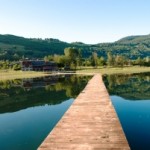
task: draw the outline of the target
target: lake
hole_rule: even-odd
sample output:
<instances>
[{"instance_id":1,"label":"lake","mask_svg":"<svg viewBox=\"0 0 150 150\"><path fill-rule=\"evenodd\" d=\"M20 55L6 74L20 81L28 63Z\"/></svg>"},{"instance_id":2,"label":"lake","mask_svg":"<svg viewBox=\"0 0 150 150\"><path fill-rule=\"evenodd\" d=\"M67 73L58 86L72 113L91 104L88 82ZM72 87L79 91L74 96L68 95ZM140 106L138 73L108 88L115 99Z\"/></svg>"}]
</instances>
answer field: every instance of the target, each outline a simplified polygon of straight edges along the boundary
<instances>
[{"instance_id":1,"label":"lake","mask_svg":"<svg viewBox=\"0 0 150 150\"><path fill-rule=\"evenodd\" d=\"M41 143L45 138L50 131L55 127L56 123L60 120L63 115L73 102L73 101L86 85L88 81L91 77L83 76L68 75L66 76L55 76L39 78L29 79L18 79L14 80L0 81L0 150L35 150ZM112 100L114 106L121 123L126 136L130 146L132 150L150 150L150 73L142 73L144 74L120 75L122 74L114 75L108 75L103 77L104 81Z\"/></svg>"},{"instance_id":2,"label":"lake","mask_svg":"<svg viewBox=\"0 0 150 150\"><path fill-rule=\"evenodd\" d=\"M112 102L114 106L121 123L127 139L132 150L150 150L150 73L142 73L144 74L123 75L114 75L104 76L104 81L112 100Z\"/></svg>"},{"instance_id":3,"label":"lake","mask_svg":"<svg viewBox=\"0 0 150 150\"><path fill-rule=\"evenodd\" d=\"M67 76L53 76L40 78L26 79L20 79L12 80L0 81L0 150L35 150L41 143L45 139L48 134L54 127L73 102L74 98L82 91L91 77L85 76L65 75Z\"/></svg>"}]
</instances>

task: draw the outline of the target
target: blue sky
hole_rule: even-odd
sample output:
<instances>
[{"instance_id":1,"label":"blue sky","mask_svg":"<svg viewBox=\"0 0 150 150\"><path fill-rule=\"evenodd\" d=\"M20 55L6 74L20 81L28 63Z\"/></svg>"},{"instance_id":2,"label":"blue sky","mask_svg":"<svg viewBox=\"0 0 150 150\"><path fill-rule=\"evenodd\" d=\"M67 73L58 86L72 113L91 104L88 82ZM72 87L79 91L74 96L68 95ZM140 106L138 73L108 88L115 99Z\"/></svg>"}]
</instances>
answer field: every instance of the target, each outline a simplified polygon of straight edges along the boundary
<instances>
[{"instance_id":1,"label":"blue sky","mask_svg":"<svg viewBox=\"0 0 150 150\"><path fill-rule=\"evenodd\" d=\"M150 0L0 0L0 34L12 34L26 37L45 38L56 38L68 42L72 42L79 41L90 44L94 43L93 44L105 42L112 42L129 35L139 35L150 34L150 18L149 20L150 12Z\"/></svg>"}]
</instances>

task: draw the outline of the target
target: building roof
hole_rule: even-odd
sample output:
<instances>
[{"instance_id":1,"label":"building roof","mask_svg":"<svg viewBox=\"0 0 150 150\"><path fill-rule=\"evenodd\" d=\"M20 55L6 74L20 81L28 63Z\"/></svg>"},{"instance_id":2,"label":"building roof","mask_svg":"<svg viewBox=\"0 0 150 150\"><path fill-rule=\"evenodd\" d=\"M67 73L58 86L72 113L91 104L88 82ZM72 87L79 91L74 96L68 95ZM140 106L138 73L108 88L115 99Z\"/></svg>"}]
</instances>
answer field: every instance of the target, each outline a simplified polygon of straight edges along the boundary
<instances>
[{"instance_id":1,"label":"building roof","mask_svg":"<svg viewBox=\"0 0 150 150\"><path fill-rule=\"evenodd\" d=\"M40 66L51 65L55 65L56 63L51 61L37 60L26 60L22 61L23 65L25 62L25 64L28 63L32 64L32 66Z\"/></svg>"}]
</instances>

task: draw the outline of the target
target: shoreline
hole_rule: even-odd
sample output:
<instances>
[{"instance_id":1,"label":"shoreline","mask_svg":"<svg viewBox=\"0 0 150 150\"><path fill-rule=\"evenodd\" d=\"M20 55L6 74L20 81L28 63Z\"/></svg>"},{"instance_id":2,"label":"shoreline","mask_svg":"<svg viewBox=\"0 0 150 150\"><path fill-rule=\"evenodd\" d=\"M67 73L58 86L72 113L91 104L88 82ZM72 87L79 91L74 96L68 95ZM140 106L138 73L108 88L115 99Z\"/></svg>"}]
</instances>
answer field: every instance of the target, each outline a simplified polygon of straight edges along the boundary
<instances>
[{"instance_id":1,"label":"shoreline","mask_svg":"<svg viewBox=\"0 0 150 150\"><path fill-rule=\"evenodd\" d=\"M75 71L77 72L42 72L26 71L10 71L12 70L4 71L0 71L0 81L7 80L19 79L26 78L33 78L47 76L61 75L68 74L86 75L93 75L99 73L103 75L120 74L128 74L139 73L150 72L150 67L143 67L135 66L137 67L132 67L116 68L108 68L110 67L104 68L83 68L80 70Z\"/></svg>"},{"instance_id":2,"label":"shoreline","mask_svg":"<svg viewBox=\"0 0 150 150\"><path fill-rule=\"evenodd\" d=\"M131 66L133 67L121 67L123 68L119 67L109 67L103 68L105 67L101 68L97 68L93 69L94 68L84 69L76 71L76 73L80 73L80 72L84 73L88 72L86 73L90 73L93 72L94 74L97 73L101 73L103 75L119 74L128 74L139 73L150 72L150 67L146 67L134 66L135 67Z\"/></svg>"}]
</instances>

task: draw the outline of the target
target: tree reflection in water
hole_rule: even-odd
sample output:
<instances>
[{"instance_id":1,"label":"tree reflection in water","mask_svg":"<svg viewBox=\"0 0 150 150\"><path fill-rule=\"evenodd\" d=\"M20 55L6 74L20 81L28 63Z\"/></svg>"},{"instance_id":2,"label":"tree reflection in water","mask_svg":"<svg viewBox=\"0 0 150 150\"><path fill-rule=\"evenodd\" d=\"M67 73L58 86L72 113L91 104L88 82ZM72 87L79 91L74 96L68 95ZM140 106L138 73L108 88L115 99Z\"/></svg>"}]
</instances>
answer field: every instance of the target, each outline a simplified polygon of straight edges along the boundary
<instances>
[{"instance_id":1,"label":"tree reflection in water","mask_svg":"<svg viewBox=\"0 0 150 150\"><path fill-rule=\"evenodd\" d=\"M75 98L86 85L88 81L91 77L89 76L65 75L67 76L52 76L39 78L27 79L18 79L12 80L0 81L0 113L11 112L12 112L31 107L42 105L53 105L61 103L65 100L69 98Z\"/></svg>"},{"instance_id":2,"label":"tree reflection in water","mask_svg":"<svg viewBox=\"0 0 150 150\"><path fill-rule=\"evenodd\" d=\"M124 74L111 75L107 75L103 77L103 79L105 83L107 89L110 95L116 95L124 98L130 100L143 100L150 99L150 80L150 73L142 73L138 74L130 74L122 75Z\"/></svg>"}]
</instances>

